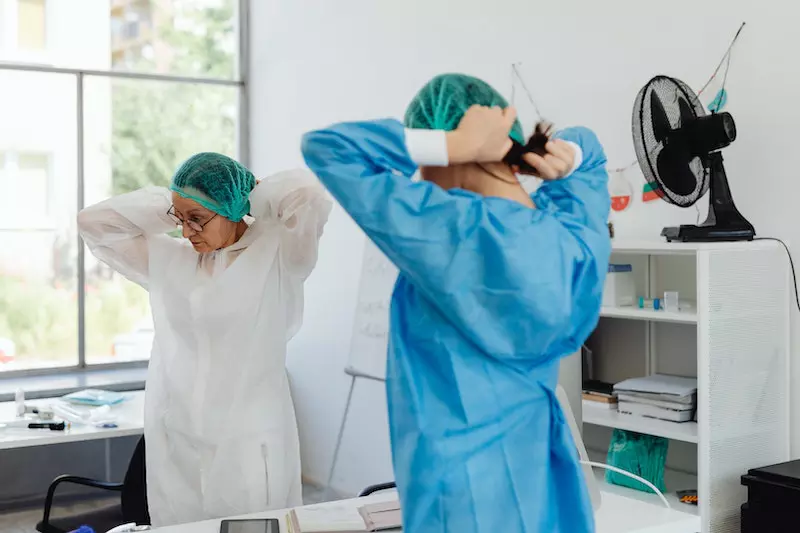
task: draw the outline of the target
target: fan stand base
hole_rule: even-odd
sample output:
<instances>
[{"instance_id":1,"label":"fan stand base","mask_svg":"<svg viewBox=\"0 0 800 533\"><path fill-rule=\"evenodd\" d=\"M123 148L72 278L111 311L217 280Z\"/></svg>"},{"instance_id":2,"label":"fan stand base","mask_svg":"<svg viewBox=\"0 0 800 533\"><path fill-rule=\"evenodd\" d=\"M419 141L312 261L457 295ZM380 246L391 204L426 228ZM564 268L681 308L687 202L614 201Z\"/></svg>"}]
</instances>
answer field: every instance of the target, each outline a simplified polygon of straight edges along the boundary
<instances>
[{"instance_id":1,"label":"fan stand base","mask_svg":"<svg viewBox=\"0 0 800 533\"><path fill-rule=\"evenodd\" d=\"M709 154L710 174L710 197L708 217L705 222L699 225L682 225L678 227L668 227L663 229L661 234L669 242L719 242L752 241L756 234L754 227L738 210L735 205L730 191L721 153L716 152Z\"/></svg>"},{"instance_id":2,"label":"fan stand base","mask_svg":"<svg viewBox=\"0 0 800 533\"><path fill-rule=\"evenodd\" d=\"M666 238L667 242L682 242L686 243L695 242L723 242L752 241L755 237L756 233L752 226L739 228L706 227L691 225L683 225L678 227L667 227L662 230L661 236Z\"/></svg>"}]
</instances>

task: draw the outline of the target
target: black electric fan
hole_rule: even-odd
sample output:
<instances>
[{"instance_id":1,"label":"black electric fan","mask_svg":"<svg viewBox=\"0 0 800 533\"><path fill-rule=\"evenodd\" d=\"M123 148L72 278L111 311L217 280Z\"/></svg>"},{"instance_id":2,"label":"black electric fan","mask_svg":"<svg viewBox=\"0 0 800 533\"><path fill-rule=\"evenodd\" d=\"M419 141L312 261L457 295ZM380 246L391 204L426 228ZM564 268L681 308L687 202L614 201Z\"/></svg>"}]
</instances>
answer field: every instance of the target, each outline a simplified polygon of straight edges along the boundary
<instances>
[{"instance_id":1,"label":"black electric fan","mask_svg":"<svg viewBox=\"0 0 800 533\"><path fill-rule=\"evenodd\" d=\"M732 116L728 112L708 114L693 91L682 81L664 76L656 76L639 91L634 107L632 125L635 149L639 164L648 183L663 200L680 207L691 207L710 189L709 213L706 221L698 226L688 225L664 228L661 234L668 242L707 242L752 240L755 235L754 227L736 208L730 190L720 150L731 144L736 139L736 127Z\"/></svg>"}]
</instances>

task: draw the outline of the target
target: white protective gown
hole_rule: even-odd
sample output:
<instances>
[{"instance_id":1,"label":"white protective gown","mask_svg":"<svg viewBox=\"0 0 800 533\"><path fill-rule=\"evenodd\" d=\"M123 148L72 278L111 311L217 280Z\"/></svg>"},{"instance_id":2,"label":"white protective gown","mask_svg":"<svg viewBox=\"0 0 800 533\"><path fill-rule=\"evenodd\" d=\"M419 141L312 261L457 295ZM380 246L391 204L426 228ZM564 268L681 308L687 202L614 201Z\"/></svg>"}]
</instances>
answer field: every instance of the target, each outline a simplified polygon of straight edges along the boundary
<instances>
[{"instance_id":1,"label":"white protective gown","mask_svg":"<svg viewBox=\"0 0 800 533\"><path fill-rule=\"evenodd\" d=\"M176 227L166 214L171 205L171 192L155 186L116 197L81 211L79 218L80 233L94 256L149 291L156 333L146 387L145 429L148 500L153 526L163 526L301 505L300 457L296 420L285 369L286 345L302 324L303 284L316 263L319 239L332 205L313 174L297 170L283 173L263 181L251 192L251 214L255 220L237 244L210 254L197 254L187 241L164 235Z\"/></svg>"}]
</instances>

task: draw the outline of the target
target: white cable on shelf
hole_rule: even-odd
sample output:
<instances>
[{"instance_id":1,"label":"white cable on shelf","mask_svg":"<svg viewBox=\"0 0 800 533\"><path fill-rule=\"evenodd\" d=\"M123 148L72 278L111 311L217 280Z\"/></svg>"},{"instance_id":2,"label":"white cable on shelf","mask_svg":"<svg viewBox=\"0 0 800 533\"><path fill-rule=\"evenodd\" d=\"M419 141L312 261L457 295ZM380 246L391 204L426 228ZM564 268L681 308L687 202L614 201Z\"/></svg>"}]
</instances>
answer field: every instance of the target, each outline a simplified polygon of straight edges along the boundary
<instances>
[{"instance_id":1,"label":"white cable on shelf","mask_svg":"<svg viewBox=\"0 0 800 533\"><path fill-rule=\"evenodd\" d=\"M613 471L620 474L640 482L649 488L654 491L668 509L672 508L663 493L650 482L636 475L616 467L602 463L590 461L579 461L581 464Z\"/></svg>"}]
</instances>

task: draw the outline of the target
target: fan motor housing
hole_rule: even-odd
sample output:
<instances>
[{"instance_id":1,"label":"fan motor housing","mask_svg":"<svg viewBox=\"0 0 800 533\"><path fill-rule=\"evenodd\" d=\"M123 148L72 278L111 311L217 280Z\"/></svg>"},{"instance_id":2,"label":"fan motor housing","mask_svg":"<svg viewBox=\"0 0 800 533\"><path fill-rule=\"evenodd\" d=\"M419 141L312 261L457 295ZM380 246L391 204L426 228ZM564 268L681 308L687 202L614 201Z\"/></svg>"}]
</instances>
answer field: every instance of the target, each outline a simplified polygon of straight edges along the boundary
<instances>
[{"instance_id":1,"label":"fan motor housing","mask_svg":"<svg viewBox=\"0 0 800 533\"><path fill-rule=\"evenodd\" d=\"M737 133L735 123L733 118L728 112L714 114L697 117L684 127L689 138L689 144L694 155L703 156L711 152L720 150L730 145L736 138Z\"/></svg>"}]
</instances>

